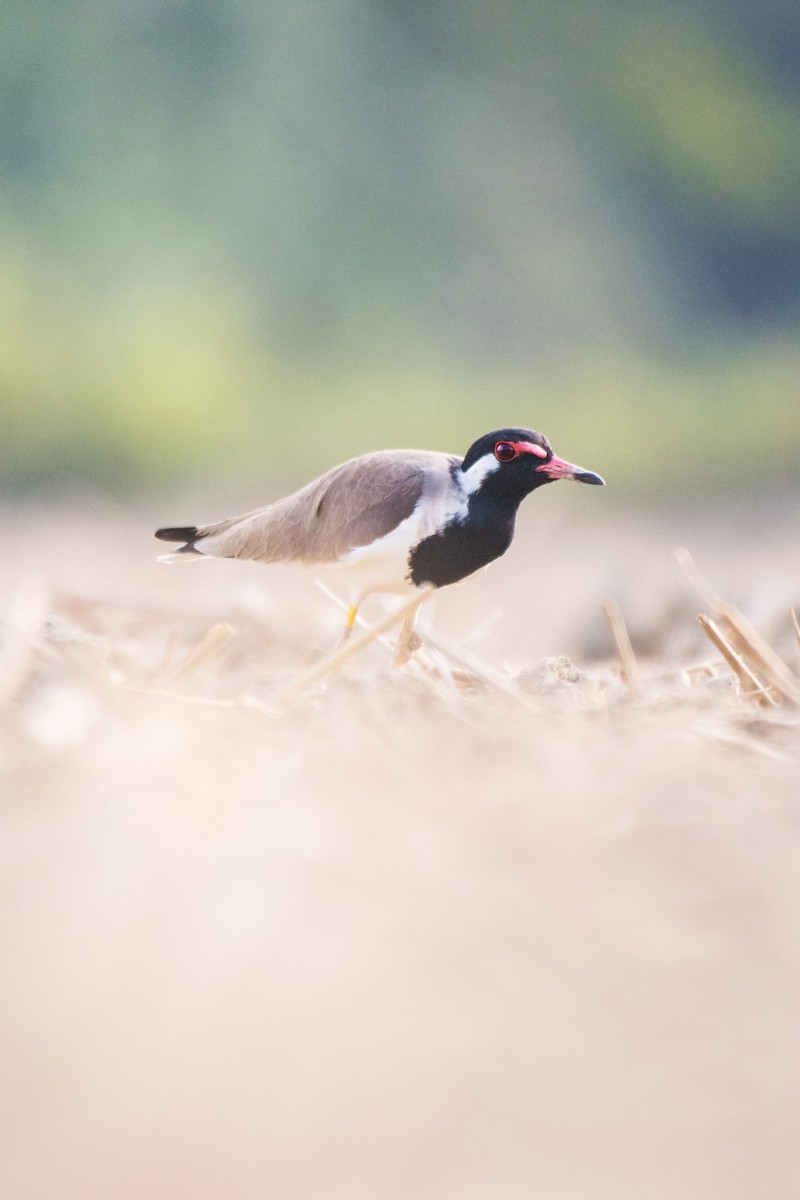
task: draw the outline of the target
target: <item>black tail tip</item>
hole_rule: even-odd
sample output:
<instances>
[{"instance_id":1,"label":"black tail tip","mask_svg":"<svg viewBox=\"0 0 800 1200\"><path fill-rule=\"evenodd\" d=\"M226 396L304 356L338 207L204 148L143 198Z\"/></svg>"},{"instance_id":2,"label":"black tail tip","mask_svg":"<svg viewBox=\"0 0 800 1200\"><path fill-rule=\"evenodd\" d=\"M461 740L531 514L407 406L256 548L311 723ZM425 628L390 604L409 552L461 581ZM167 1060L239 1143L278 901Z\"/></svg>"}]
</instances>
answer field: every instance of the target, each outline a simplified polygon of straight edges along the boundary
<instances>
[{"instance_id":1,"label":"black tail tip","mask_svg":"<svg viewBox=\"0 0 800 1200\"><path fill-rule=\"evenodd\" d=\"M198 527L190 526L192 527L169 527L161 528L155 531L155 537L160 540L171 542L191 543L198 537Z\"/></svg>"}]
</instances>

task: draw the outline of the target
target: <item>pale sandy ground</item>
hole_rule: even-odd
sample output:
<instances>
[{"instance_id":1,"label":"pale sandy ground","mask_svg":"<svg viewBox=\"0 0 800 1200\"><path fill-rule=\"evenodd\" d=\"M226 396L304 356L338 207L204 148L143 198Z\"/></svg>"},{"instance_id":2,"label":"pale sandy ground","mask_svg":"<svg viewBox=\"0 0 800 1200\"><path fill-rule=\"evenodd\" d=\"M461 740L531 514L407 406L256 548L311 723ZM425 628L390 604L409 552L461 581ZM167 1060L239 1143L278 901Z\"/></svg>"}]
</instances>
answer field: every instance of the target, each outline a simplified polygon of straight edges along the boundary
<instances>
[{"instance_id":1,"label":"pale sandy ground","mask_svg":"<svg viewBox=\"0 0 800 1200\"><path fill-rule=\"evenodd\" d=\"M512 678L546 656L568 654L590 679L551 685L529 671L524 703L490 690L458 691L389 667L383 650L372 649L323 691L276 717L241 702L265 699L334 642L340 617L305 575L241 564L154 565L153 524L223 515L216 504L131 510L88 501L71 512L34 507L1 509L3 638L0 648L0 831L3 981L0 1020L0 1195L5 1200L143 1200L794 1200L800 1193L800 735L796 709L761 710L738 696L726 678L688 688L676 669L714 656L693 621L704 605L684 582L671 549L687 544L718 590L744 608L796 671L800 665L786 610L800 604L800 503L787 496L731 508L689 502L666 515L580 488L532 500L511 553L484 576L437 598L433 623ZM643 697L632 701L608 667L613 654L597 606L609 594L622 605L647 673ZM179 670L190 646L219 621L238 632L206 665Z\"/></svg>"}]
</instances>

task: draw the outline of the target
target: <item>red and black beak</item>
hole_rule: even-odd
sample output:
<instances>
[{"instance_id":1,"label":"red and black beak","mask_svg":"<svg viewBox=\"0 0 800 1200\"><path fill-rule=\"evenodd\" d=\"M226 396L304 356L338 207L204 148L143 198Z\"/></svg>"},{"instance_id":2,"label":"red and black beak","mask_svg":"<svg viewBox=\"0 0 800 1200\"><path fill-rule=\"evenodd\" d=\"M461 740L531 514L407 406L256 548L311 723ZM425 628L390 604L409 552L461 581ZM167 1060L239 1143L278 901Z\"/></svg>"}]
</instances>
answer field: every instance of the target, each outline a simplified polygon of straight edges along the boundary
<instances>
[{"instance_id":1,"label":"red and black beak","mask_svg":"<svg viewBox=\"0 0 800 1200\"><path fill-rule=\"evenodd\" d=\"M604 481L602 477L595 473L569 463L552 455L551 458L537 467L536 471L545 475L549 480L568 479L594 485L604 486Z\"/></svg>"}]
</instances>

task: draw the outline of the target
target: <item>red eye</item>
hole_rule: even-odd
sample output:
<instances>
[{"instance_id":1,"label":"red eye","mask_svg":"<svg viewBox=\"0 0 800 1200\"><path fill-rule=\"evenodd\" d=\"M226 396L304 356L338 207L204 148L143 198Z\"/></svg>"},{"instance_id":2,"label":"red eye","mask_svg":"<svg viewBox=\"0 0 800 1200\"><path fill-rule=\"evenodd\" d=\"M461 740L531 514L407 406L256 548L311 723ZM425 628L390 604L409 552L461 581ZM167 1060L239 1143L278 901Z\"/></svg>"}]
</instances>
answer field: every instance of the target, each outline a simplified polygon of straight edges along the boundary
<instances>
[{"instance_id":1,"label":"red eye","mask_svg":"<svg viewBox=\"0 0 800 1200\"><path fill-rule=\"evenodd\" d=\"M518 456L518 452L512 443L502 441L495 444L494 449L494 454L497 460L501 462L506 462L510 461Z\"/></svg>"}]
</instances>

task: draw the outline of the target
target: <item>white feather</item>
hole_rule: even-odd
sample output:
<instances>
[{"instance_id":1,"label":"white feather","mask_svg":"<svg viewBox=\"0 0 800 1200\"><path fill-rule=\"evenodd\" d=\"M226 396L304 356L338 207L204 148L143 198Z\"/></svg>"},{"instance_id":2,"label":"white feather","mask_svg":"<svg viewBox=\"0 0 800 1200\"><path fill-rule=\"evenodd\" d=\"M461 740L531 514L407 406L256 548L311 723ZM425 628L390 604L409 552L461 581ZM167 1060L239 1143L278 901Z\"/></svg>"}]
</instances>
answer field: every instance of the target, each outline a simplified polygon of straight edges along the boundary
<instances>
[{"instance_id":1,"label":"white feather","mask_svg":"<svg viewBox=\"0 0 800 1200\"><path fill-rule=\"evenodd\" d=\"M493 453L487 453L479 459L465 472L459 472L465 494L468 498L477 491L487 476L498 470L501 463L495 458Z\"/></svg>"}]
</instances>

